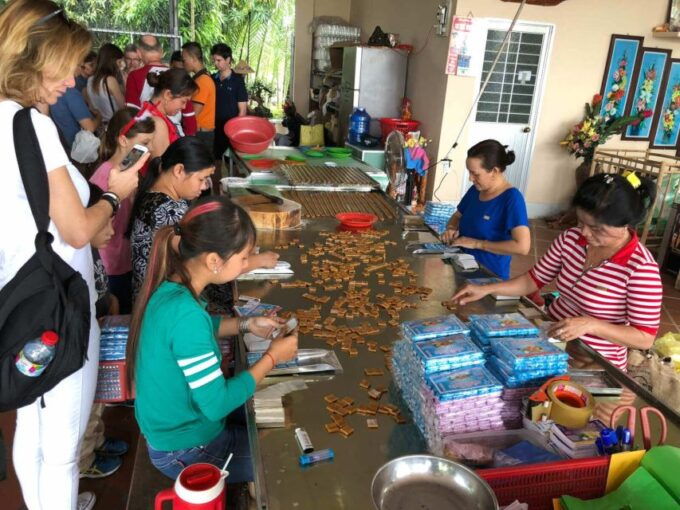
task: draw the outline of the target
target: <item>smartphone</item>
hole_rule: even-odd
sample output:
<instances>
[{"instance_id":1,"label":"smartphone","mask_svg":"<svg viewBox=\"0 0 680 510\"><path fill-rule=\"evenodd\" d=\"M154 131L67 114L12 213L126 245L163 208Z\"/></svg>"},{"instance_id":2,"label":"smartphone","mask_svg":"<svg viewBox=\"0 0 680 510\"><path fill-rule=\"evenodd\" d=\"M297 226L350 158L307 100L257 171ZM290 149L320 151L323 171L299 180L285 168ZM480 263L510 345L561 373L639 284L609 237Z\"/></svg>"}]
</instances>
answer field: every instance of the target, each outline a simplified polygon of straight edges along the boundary
<instances>
[{"instance_id":1,"label":"smartphone","mask_svg":"<svg viewBox=\"0 0 680 510\"><path fill-rule=\"evenodd\" d=\"M121 162L121 170L126 170L135 164L145 154L150 150L143 145L135 144L131 151L128 154Z\"/></svg>"}]
</instances>

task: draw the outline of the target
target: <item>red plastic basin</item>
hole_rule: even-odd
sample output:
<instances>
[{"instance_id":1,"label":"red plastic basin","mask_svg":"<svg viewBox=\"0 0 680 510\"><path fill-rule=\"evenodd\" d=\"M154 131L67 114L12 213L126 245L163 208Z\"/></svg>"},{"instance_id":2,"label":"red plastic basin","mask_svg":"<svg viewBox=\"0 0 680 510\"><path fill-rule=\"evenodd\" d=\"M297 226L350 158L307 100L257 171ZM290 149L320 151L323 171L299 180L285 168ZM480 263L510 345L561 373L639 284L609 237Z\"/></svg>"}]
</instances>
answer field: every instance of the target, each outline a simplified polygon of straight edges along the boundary
<instances>
[{"instance_id":1,"label":"red plastic basin","mask_svg":"<svg viewBox=\"0 0 680 510\"><path fill-rule=\"evenodd\" d=\"M379 219L376 215L368 213L352 212L345 213L340 213L335 216L341 223L341 226L350 229L364 229L369 228Z\"/></svg>"},{"instance_id":2,"label":"red plastic basin","mask_svg":"<svg viewBox=\"0 0 680 510\"><path fill-rule=\"evenodd\" d=\"M267 149L275 135L275 128L273 124L264 118L253 116L243 116L234 118L228 121L224 127L225 134L229 138L232 148L237 151L249 154L257 154Z\"/></svg>"},{"instance_id":3,"label":"red plastic basin","mask_svg":"<svg viewBox=\"0 0 680 510\"><path fill-rule=\"evenodd\" d=\"M264 158L260 159L253 159L247 162L254 167L260 169L271 169L275 165L279 163L279 160L275 159Z\"/></svg>"}]
</instances>

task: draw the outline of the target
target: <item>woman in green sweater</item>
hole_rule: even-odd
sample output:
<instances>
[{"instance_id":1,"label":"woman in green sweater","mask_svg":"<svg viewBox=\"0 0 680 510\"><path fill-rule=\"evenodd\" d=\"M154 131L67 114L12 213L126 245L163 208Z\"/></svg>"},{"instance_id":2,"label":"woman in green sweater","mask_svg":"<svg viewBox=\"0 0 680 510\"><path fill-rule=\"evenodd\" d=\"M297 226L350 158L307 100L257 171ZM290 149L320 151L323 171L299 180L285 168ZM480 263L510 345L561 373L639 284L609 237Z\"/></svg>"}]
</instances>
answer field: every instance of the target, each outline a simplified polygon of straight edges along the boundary
<instances>
[{"instance_id":1,"label":"woman in green sweater","mask_svg":"<svg viewBox=\"0 0 680 510\"><path fill-rule=\"evenodd\" d=\"M248 331L267 338L283 321L263 317L244 319L210 316L199 296L207 284L222 284L233 280L246 268L256 237L254 226L245 211L224 198L209 198L191 207L179 224L162 228L156 233L145 280L136 302L128 343L127 359L128 375L136 388L135 415L147 442L151 462L166 476L176 478L184 467L199 462L207 462L221 467L229 454L234 453L230 468L230 482L252 481L252 466L245 427L228 422L227 416L242 405L253 395L256 385L276 364L294 358L297 350L297 333L273 340L269 349L250 369L230 378L225 377L221 368L221 354L216 338Z\"/></svg>"}]
</instances>

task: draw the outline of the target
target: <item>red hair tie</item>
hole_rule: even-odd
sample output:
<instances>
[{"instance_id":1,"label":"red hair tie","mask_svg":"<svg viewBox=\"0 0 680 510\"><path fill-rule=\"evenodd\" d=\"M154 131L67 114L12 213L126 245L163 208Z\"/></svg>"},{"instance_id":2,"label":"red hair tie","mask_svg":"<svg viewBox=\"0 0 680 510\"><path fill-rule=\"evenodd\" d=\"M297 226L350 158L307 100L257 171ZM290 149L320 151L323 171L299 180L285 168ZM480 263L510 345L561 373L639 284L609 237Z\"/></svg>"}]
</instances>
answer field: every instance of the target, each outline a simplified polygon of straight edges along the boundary
<instances>
[{"instance_id":1,"label":"red hair tie","mask_svg":"<svg viewBox=\"0 0 680 510\"><path fill-rule=\"evenodd\" d=\"M150 115L148 104L150 104L145 102L143 106L137 113L120 131L119 136L125 136L132 128L138 121L142 120Z\"/></svg>"},{"instance_id":2,"label":"red hair tie","mask_svg":"<svg viewBox=\"0 0 680 510\"><path fill-rule=\"evenodd\" d=\"M183 218L182 223L187 223L196 217L206 213L212 212L221 209L221 203L217 201L212 201L194 208L187 213Z\"/></svg>"}]
</instances>

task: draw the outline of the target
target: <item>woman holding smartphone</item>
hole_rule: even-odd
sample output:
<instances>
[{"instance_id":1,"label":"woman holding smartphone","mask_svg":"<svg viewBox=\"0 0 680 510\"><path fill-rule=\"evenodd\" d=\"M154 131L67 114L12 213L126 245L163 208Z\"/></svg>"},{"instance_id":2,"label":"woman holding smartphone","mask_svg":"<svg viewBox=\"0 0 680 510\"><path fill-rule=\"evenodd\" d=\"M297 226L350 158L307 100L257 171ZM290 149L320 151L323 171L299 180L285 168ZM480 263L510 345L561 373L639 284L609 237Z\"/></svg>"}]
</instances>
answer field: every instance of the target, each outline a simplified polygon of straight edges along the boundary
<instances>
[{"instance_id":1,"label":"woman holding smartphone","mask_svg":"<svg viewBox=\"0 0 680 510\"><path fill-rule=\"evenodd\" d=\"M98 186L105 192L108 188L108 178L113 167L129 165L129 160L140 155L140 148L146 150L154 136L155 124L152 118L135 119L137 108L125 108L115 113L109 123L100 148L101 164L90 178L90 182ZM122 201L118 213L113 220L114 235L107 245L99 250L109 281L110 292L118 299L121 314L131 314L132 298L132 265L130 241L125 235L130 221L133 202L130 197Z\"/></svg>"},{"instance_id":2,"label":"woman holding smartphone","mask_svg":"<svg viewBox=\"0 0 680 510\"><path fill-rule=\"evenodd\" d=\"M53 237L52 248L61 258L82 276L88 287L91 304L88 351L83 367L61 381L40 399L17 410L13 462L21 487L25 505L30 510L90 510L96 497L91 493L78 494L78 448L89 417L96 386L99 352L99 328L95 319L95 298L94 270L90 242L107 224L119 205L137 186L139 168L146 159L124 172L112 167L107 183L109 191L93 207L88 207L89 189L87 182L69 160L63 148L55 125L44 112L70 88L75 86L74 73L90 49L91 37L85 28L67 18L60 6L48 0L12 0L0 10L0 139L3 157L3 183L0 187L0 240L0 289L5 287L34 253L37 230L22 181L15 151L13 124L15 115L23 108L33 108L30 115L46 170L49 189L50 233Z\"/></svg>"}]
</instances>

